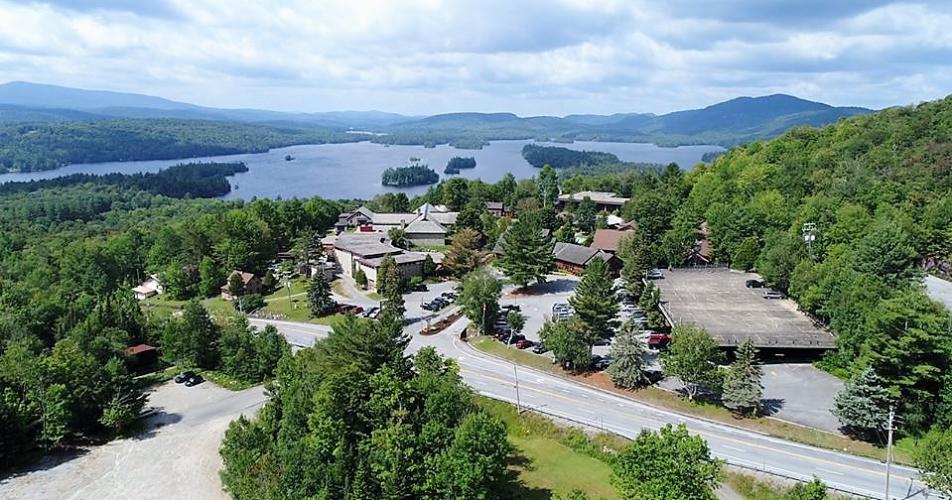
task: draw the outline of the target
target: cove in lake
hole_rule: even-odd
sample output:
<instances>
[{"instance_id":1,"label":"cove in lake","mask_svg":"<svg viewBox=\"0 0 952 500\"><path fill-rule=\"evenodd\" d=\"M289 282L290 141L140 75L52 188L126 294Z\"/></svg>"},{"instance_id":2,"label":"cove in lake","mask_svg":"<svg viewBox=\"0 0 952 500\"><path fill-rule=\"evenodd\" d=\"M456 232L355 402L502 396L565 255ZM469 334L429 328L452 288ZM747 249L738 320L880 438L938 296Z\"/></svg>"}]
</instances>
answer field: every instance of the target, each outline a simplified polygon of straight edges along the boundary
<instances>
[{"instance_id":1,"label":"cove in lake","mask_svg":"<svg viewBox=\"0 0 952 500\"><path fill-rule=\"evenodd\" d=\"M527 163L521 155L521 148L530 141L518 141L495 141L480 150L462 150L443 145L428 149L421 146L388 146L367 142L339 144L303 145L274 149L269 152L174 160L114 162L93 164L75 164L51 171L0 175L0 183L53 178L77 173L100 174L116 172L125 173L154 172L178 163L216 161L221 162L242 161L250 170L230 178L233 189L225 199L282 198L319 196L331 199L368 199L382 192L401 191L411 197L425 192L428 186L394 188L381 186L381 174L386 168L403 166L410 157L416 157L447 178L442 172L449 159L455 156L474 157L477 163L476 169L463 170L459 176L495 183L509 171L519 180L537 175L538 170ZM705 145L668 148L642 143L577 142L569 144L551 144L571 149L609 152L623 161L666 164L674 162L686 170L700 161L703 154L710 151L723 151L722 147ZM286 162L288 154L295 159Z\"/></svg>"}]
</instances>

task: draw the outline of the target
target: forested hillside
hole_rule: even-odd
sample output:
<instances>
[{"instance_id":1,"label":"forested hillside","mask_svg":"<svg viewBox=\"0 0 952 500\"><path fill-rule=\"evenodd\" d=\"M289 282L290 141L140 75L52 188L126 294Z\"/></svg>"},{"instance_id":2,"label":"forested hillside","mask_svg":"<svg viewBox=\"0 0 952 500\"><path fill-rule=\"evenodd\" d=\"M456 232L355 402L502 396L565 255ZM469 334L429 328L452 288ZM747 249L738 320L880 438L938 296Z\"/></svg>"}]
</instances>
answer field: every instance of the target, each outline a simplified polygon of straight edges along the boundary
<instances>
[{"instance_id":1,"label":"forested hillside","mask_svg":"<svg viewBox=\"0 0 952 500\"><path fill-rule=\"evenodd\" d=\"M160 160L267 151L271 148L307 143L348 142L360 140L361 136L326 129L306 128L283 128L243 123L190 120L158 119L143 120L125 119L116 120L15 123L0 124L0 172L15 171L25 172L54 169L67 164L137 160Z\"/></svg>"},{"instance_id":2,"label":"forested hillside","mask_svg":"<svg viewBox=\"0 0 952 500\"><path fill-rule=\"evenodd\" d=\"M884 381L902 415L905 432L918 433L936 424L947 425L952 421L952 370L949 313L924 295L920 280L922 266L943 266L952 260L952 101L951 97L913 107L888 109L877 114L849 119L820 129L804 128L793 130L776 139L735 148L708 166L699 166L682 177L669 169L661 177L638 172L566 180L569 190L591 188L615 190L634 199L623 208L626 216L636 219L655 263L681 265L696 242L698 227L707 222L715 260L740 268L756 268L773 285L790 293L805 311L832 327L840 349L823 361L826 368L847 376L871 367ZM805 224L816 224L812 250L805 245L802 232Z\"/></svg>"},{"instance_id":3,"label":"forested hillside","mask_svg":"<svg viewBox=\"0 0 952 500\"><path fill-rule=\"evenodd\" d=\"M213 191L227 172L241 169L240 165L180 166L157 174L69 178L5 187L0 194L0 430L0 470L31 457L31 452L70 443L106 438L128 430L145 401L140 385L133 380L123 352L127 346L143 342L163 348L163 358L198 368L218 368L247 383L267 378L288 346L273 332L253 332L243 321L213 324L198 301L186 305L182 319L167 318L142 312L130 289L151 273L159 274L169 296L184 299L207 296L223 285L228 272L237 269L263 274L276 252L331 226L340 212L339 204L319 199L278 201L260 200L251 203L179 199L152 193L165 191L170 182L204 191L203 182ZM254 362L255 371L243 369Z\"/></svg>"}]
</instances>

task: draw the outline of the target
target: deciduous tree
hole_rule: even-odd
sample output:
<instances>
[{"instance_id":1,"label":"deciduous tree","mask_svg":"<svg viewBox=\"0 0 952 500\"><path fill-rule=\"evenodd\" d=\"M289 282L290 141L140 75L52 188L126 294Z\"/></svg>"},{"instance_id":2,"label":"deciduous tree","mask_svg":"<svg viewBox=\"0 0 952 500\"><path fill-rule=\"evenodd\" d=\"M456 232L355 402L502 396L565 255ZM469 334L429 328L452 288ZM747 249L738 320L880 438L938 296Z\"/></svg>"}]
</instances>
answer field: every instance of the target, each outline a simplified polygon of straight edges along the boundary
<instances>
[{"instance_id":1,"label":"deciduous tree","mask_svg":"<svg viewBox=\"0 0 952 500\"><path fill-rule=\"evenodd\" d=\"M666 424L659 432L644 430L633 442L620 452L612 463L612 482L621 498L663 500L712 500L716 498L714 492L721 475L722 463L711 456L707 443L701 437L690 435L684 424L675 427Z\"/></svg>"},{"instance_id":2,"label":"deciduous tree","mask_svg":"<svg viewBox=\"0 0 952 500\"><path fill-rule=\"evenodd\" d=\"M461 283L457 303L461 306L464 313L477 327L482 334L490 333L493 322L497 314L499 301L503 284L484 268L479 268L466 276Z\"/></svg>"},{"instance_id":3,"label":"deciduous tree","mask_svg":"<svg viewBox=\"0 0 952 500\"><path fill-rule=\"evenodd\" d=\"M668 351L661 357L662 367L665 375L677 377L685 386L685 392L692 401L702 389L715 391L720 380L718 372L718 364L722 358L716 342L704 329L689 325L678 325L673 328L671 344Z\"/></svg>"}]
</instances>

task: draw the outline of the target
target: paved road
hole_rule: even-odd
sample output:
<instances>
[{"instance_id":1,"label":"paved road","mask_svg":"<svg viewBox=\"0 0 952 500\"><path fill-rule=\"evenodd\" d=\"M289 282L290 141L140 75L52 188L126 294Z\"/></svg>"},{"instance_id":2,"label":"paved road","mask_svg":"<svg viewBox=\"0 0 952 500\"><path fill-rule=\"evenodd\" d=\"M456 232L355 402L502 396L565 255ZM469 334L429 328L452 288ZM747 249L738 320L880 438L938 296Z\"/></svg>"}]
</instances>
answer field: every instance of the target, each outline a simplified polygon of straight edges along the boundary
<instances>
[{"instance_id":1,"label":"paved road","mask_svg":"<svg viewBox=\"0 0 952 500\"><path fill-rule=\"evenodd\" d=\"M546 373L518 366L518 395L516 388L513 364L477 351L458 339L467 322L464 318L439 335L424 337L414 334L420 327L412 323L407 333L412 334L411 351L432 344L443 354L458 361L464 381L479 393L498 399L520 404L524 407L634 438L642 429L657 429L668 423L684 423L691 431L704 437L708 442L713 454L733 464L804 480L818 477L832 487L854 494L884 499L885 466L879 462L850 455L803 445L650 407L615 395L593 389ZM926 498L915 494L924 487L916 480L918 471L905 467L893 467L891 494L893 498ZM310 325L272 322L296 342L308 339L314 341L327 335L327 328ZM259 325L268 321L256 320Z\"/></svg>"}]
</instances>

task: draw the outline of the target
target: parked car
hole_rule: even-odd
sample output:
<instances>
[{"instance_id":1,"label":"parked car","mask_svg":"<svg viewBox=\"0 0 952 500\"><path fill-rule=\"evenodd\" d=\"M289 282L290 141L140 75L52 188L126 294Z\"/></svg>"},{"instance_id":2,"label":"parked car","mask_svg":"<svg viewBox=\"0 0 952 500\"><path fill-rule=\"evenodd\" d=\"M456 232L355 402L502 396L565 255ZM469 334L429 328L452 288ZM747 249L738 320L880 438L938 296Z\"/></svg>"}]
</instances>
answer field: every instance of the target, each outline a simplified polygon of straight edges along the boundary
<instances>
[{"instance_id":1,"label":"parked car","mask_svg":"<svg viewBox=\"0 0 952 500\"><path fill-rule=\"evenodd\" d=\"M376 306L374 306L365 310L362 314L363 317L372 319L376 319L379 313L380 308Z\"/></svg>"},{"instance_id":2,"label":"parked car","mask_svg":"<svg viewBox=\"0 0 952 500\"><path fill-rule=\"evenodd\" d=\"M656 269L652 269L646 272L646 279L651 280L663 279L664 277L663 273L660 270Z\"/></svg>"},{"instance_id":3,"label":"parked car","mask_svg":"<svg viewBox=\"0 0 952 500\"><path fill-rule=\"evenodd\" d=\"M444 299L450 302L454 302L457 298L457 294L453 292L443 292L441 295Z\"/></svg>"},{"instance_id":4,"label":"parked car","mask_svg":"<svg viewBox=\"0 0 952 500\"><path fill-rule=\"evenodd\" d=\"M596 370L601 371L607 369L609 366L611 361L609 356L604 356L594 355L592 362L592 367Z\"/></svg>"},{"instance_id":5,"label":"parked car","mask_svg":"<svg viewBox=\"0 0 952 500\"><path fill-rule=\"evenodd\" d=\"M603 346L610 345L611 341L609 338L597 338L594 343L595 346Z\"/></svg>"},{"instance_id":6,"label":"parked car","mask_svg":"<svg viewBox=\"0 0 952 500\"><path fill-rule=\"evenodd\" d=\"M424 292L428 291L428 286L424 283L416 283L411 289L411 291L418 292Z\"/></svg>"},{"instance_id":7,"label":"parked car","mask_svg":"<svg viewBox=\"0 0 952 500\"><path fill-rule=\"evenodd\" d=\"M521 349L525 349L534 346L535 343L533 341L526 339L522 339L524 340L520 340L515 343L516 348Z\"/></svg>"},{"instance_id":8,"label":"parked car","mask_svg":"<svg viewBox=\"0 0 952 500\"><path fill-rule=\"evenodd\" d=\"M184 371L174 377L174 383L184 383L190 378L197 374L193 371Z\"/></svg>"},{"instance_id":9,"label":"parked car","mask_svg":"<svg viewBox=\"0 0 952 500\"><path fill-rule=\"evenodd\" d=\"M505 304L507 305L503 305L499 308L502 310L511 311L515 311L520 312L522 307L516 304Z\"/></svg>"},{"instance_id":10,"label":"parked car","mask_svg":"<svg viewBox=\"0 0 952 500\"><path fill-rule=\"evenodd\" d=\"M521 341L525 341L525 336L521 334L515 334L508 338L507 341L510 344L516 344Z\"/></svg>"},{"instance_id":11,"label":"parked car","mask_svg":"<svg viewBox=\"0 0 952 500\"><path fill-rule=\"evenodd\" d=\"M770 291L765 291L763 297L766 299L781 299L785 298L784 294L778 291L772 290L768 290Z\"/></svg>"},{"instance_id":12,"label":"parked car","mask_svg":"<svg viewBox=\"0 0 952 500\"><path fill-rule=\"evenodd\" d=\"M756 279L749 279L751 280L746 280L745 285L748 288L763 288L765 284L764 281Z\"/></svg>"},{"instance_id":13,"label":"parked car","mask_svg":"<svg viewBox=\"0 0 952 500\"><path fill-rule=\"evenodd\" d=\"M185 379L184 385L188 387L192 387L200 384L204 382L204 378L200 375L194 374L186 380Z\"/></svg>"},{"instance_id":14,"label":"parked car","mask_svg":"<svg viewBox=\"0 0 952 500\"><path fill-rule=\"evenodd\" d=\"M638 336L639 340L648 346L649 348L658 349L666 348L671 341L671 337L667 334L650 331L648 331Z\"/></svg>"},{"instance_id":15,"label":"parked car","mask_svg":"<svg viewBox=\"0 0 952 500\"><path fill-rule=\"evenodd\" d=\"M531 350L531 351L536 354L543 354L549 350L545 347L545 346L544 342L540 342L533 346Z\"/></svg>"}]
</instances>

